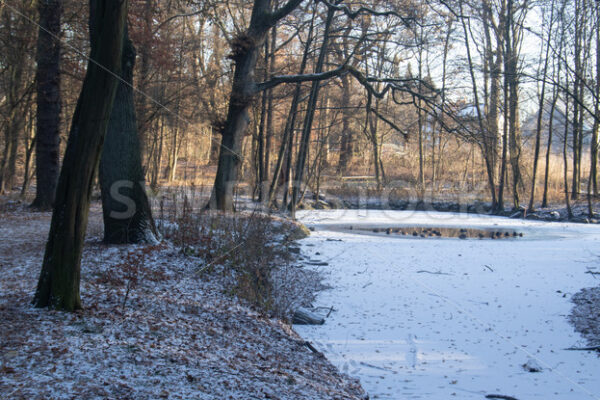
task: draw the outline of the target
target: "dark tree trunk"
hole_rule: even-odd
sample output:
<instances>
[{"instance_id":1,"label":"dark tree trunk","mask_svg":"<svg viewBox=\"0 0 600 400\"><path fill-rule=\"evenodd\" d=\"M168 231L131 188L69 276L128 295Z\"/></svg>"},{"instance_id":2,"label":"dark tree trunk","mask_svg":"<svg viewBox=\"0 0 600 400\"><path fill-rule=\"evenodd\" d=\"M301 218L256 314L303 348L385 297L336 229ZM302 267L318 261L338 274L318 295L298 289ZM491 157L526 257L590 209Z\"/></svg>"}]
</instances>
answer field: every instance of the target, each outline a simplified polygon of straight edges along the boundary
<instances>
[{"instance_id":1,"label":"dark tree trunk","mask_svg":"<svg viewBox=\"0 0 600 400\"><path fill-rule=\"evenodd\" d=\"M568 176L568 146L567 146L569 126L569 97L567 94L565 97L565 121L563 143L563 177L564 181L565 201L566 206L567 210L567 214L569 219L573 217L572 208L571 209ZM567 80L566 93L568 93L569 84Z\"/></svg>"},{"instance_id":2,"label":"dark tree trunk","mask_svg":"<svg viewBox=\"0 0 600 400\"><path fill-rule=\"evenodd\" d=\"M236 184L243 138L246 133L249 122L249 109L256 94L255 69L260 50L264 43L269 29L298 6L303 0L290 0L276 11L270 11L270 0L255 0L248 30L233 42L233 57L235 66L228 112L223 132L216 176L208 207L224 211L234 211L234 188Z\"/></svg>"},{"instance_id":3,"label":"dark tree trunk","mask_svg":"<svg viewBox=\"0 0 600 400\"><path fill-rule=\"evenodd\" d=\"M339 161L337 170L338 174L342 175L346 174L354 152L354 140L355 142L354 134L350 126L350 120L354 111L350 108L351 94L351 83L350 76L345 75L341 78L342 86L342 94L341 101L344 108L343 112L340 151Z\"/></svg>"},{"instance_id":4,"label":"dark tree trunk","mask_svg":"<svg viewBox=\"0 0 600 400\"><path fill-rule=\"evenodd\" d=\"M6 96L6 103L10 109L4 131L4 146L2 159L0 163L0 194L12 190L16 179L16 167L19 143L19 135L22 131L24 127L24 118L23 105L20 104L23 91L24 60L21 59L7 67L8 85Z\"/></svg>"},{"instance_id":5,"label":"dark tree trunk","mask_svg":"<svg viewBox=\"0 0 600 400\"><path fill-rule=\"evenodd\" d=\"M43 0L38 3L40 29L38 35L36 59L37 64L36 79L37 102L36 167L36 196L32 206L39 209L49 209L53 206L59 170L60 130L61 98L60 86L61 80L60 69L60 55L61 47L59 38L61 33L62 2L58 0Z\"/></svg>"},{"instance_id":6,"label":"dark tree trunk","mask_svg":"<svg viewBox=\"0 0 600 400\"><path fill-rule=\"evenodd\" d=\"M269 105L268 104L268 91L263 91L262 96L260 118L257 137L258 143L258 150L256 166L257 166L256 190L258 194L258 202L263 203L265 199L265 189L264 184L268 176L266 158L266 147L267 113ZM269 44L269 40L266 40L264 46L264 81L268 80L269 72L269 53L270 49Z\"/></svg>"},{"instance_id":7,"label":"dark tree trunk","mask_svg":"<svg viewBox=\"0 0 600 400\"><path fill-rule=\"evenodd\" d=\"M81 308L80 291L80 270L81 258L95 173L99 160L114 101L118 81L112 73L120 74L121 59L128 4L128 0L90 0L90 29L91 55L81 92L73 118L68 142L58 183L52 220L41 272L34 300L35 307L48 307L70 311Z\"/></svg>"},{"instance_id":8,"label":"dark tree trunk","mask_svg":"<svg viewBox=\"0 0 600 400\"><path fill-rule=\"evenodd\" d=\"M548 206L548 189L549 181L550 159L552 148L554 116L557 102L558 100L558 91L555 87L551 105L550 112L548 130L548 136L546 149L545 162L544 185L542 201L541 207L544 208Z\"/></svg>"},{"instance_id":9,"label":"dark tree trunk","mask_svg":"<svg viewBox=\"0 0 600 400\"><path fill-rule=\"evenodd\" d=\"M9 120L5 127L4 138L4 148L2 161L0 164L0 194L13 189L16 177L16 165L19 142L19 134L23 127L23 122L21 106L14 105L9 115Z\"/></svg>"},{"instance_id":10,"label":"dark tree trunk","mask_svg":"<svg viewBox=\"0 0 600 400\"><path fill-rule=\"evenodd\" d=\"M295 88L285 126L276 164L274 170L273 177L269 191L268 206L272 205L276 196L277 186L280 182L284 186L283 201L284 208L286 206L291 176L291 171L294 137L294 133L300 100L302 85L301 83L297 83ZM299 74L304 74L308 59L310 49L313 39L314 20L316 13L316 9L313 14L305 45L302 59Z\"/></svg>"},{"instance_id":11,"label":"dark tree trunk","mask_svg":"<svg viewBox=\"0 0 600 400\"><path fill-rule=\"evenodd\" d=\"M145 181L140 148L140 141L137 130L133 91L133 71L136 55L134 47L126 32L124 41L121 68L121 76L123 80L118 86L107 131L100 164L99 175L101 188L104 224L104 242L114 244L139 243L156 242L157 233L145 189Z\"/></svg>"},{"instance_id":12,"label":"dark tree trunk","mask_svg":"<svg viewBox=\"0 0 600 400\"><path fill-rule=\"evenodd\" d=\"M595 8L596 22L595 29L596 55L596 71L595 94L596 100L594 106L594 114L595 116L592 131L590 176L591 188L593 195L598 195L598 189L597 185L598 181L598 155L600 123L600 43L600 2L595 2Z\"/></svg>"}]
</instances>

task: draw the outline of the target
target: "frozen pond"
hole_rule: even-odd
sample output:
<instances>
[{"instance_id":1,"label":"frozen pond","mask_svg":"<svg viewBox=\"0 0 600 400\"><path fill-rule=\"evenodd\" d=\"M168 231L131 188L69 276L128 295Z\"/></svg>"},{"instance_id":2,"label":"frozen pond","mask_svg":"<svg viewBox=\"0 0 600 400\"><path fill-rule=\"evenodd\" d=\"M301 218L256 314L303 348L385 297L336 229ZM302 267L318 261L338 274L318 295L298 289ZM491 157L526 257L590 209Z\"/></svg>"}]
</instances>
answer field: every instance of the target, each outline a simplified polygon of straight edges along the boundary
<instances>
[{"instance_id":1,"label":"frozen pond","mask_svg":"<svg viewBox=\"0 0 600 400\"><path fill-rule=\"evenodd\" d=\"M319 268L328 274L328 283L334 288L320 294L316 305L335 309L324 326L294 326L298 333L309 340L343 371L360 379L364 387L373 399L484 399L490 395L511 396L519 400L538 399L600 399L600 359L596 353L564 350L586 344L566 321L571 308L570 296L582 288L600 285L597 276L588 272L600 271L600 226L591 225L536 222L475 215L404 211L337 210L299 212L299 219L314 230L312 236L302 241L304 254L330 264ZM523 237L492 240L401 236L387 233L385 229L403 227L494 230L523 232ZM542 372L528 372L522 365L540 368Z\"/></svg>"}]
</instances>

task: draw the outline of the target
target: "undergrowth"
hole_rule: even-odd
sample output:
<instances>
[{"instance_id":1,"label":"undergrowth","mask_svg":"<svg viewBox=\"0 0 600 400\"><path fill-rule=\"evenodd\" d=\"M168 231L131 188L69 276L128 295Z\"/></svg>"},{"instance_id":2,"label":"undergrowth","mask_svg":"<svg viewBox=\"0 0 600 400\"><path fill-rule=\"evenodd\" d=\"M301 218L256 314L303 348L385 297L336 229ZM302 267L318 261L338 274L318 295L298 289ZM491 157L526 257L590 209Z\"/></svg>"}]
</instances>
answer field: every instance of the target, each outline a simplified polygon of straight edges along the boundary
<instances>
[{"instance_id":1,"label":"undergrowth","mask_svg":"<svg viewBox=\"0 0 600 400\"><path fill-rule=\"evenodd\" d=\"M316 272L308 270L298 263L298 249L295 244L295 240L306 236L305 229L297 223L255 212L230 214L204 211L193 207L193 202L189 200L187 195L183 195L178 205L177 197L172 198L168 207L161 206L161 217L158 224L164 236L180 249L184 255L198 260L198 276L207 279L223 279L228 293L241 299L256 309L269 316L289 320L297 307L309 307L317 292L323 288L321 275Z\"/></svg>"}]
</instances>

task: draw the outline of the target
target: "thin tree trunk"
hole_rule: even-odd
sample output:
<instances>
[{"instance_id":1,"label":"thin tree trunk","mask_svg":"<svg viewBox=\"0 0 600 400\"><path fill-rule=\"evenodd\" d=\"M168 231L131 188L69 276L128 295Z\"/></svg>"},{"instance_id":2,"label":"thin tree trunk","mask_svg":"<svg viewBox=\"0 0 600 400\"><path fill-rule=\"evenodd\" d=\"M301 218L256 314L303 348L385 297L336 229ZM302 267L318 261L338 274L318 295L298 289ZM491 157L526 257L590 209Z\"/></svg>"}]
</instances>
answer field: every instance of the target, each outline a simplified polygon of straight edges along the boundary
<instances>
[{"instance_id":1,"label":"thin tree trunk","mask_svg":"<svg viewBox=\"0 0 600 400\"><path fill-rule=\"evenodd\" d=\"M25 138L25 152L24 169L24 173L23 182L20 194L21 198L25 198L29 187L30 182L33 177L31 173L31 161L35 147L36 141L36 136L34 126L33 110L29 112L27 127Z\"/></svg>"},{"instance_id":2,"label":"thin tree trunk","mask_svg":"<svg viewBox=\"0 0 600 400\"><path fill-rule=\"evenodd\" d=\"M518 59L516 51L516 38L511 34L514 28L513 17L513 0L508 0L507 5L507 23L505 29L505 45L506 51L505 60L505 78L508 82L508 88L509 92L508 101L508 107L509 113L508 117L509 133L510 160L512 175L512 181L513 209L517 209L520 205L519 190L522 180L520 169L520 156L521 150L519 120L519 110L518 67L517 63Z\"/></svg>"},{"instance_id":3,"label":"thin tree trunk","mask_svg":"<svg viewBox=\"0 0 600 400\"><path fill-rule=\"evenodd\" d=\"M594 196L598 196L598 172L597 174L598 164L599 133L600 127L600 2L596 2L595 5L596 23L594 31L595 31L596 51L596 83L595 92L594 113L595 115L592 132L591 153L590 179L592 187L592 192Z\"/></svg>"},{"instance_id":4,"label":"thin tree trunk","mask_svg":"<svg viewBox=\"0 0 600 400\"><path fill-rule=\"evenodd\" d=\"M320 82L316 81L312 83L308 102L306 108L306 112L298 154L295 173L292 190L291 213L293 219L295 216L295 208L298 203L300 190L300 186L303 180L305 167L308 154L308 149L316 107L319 94ZM314 73L319 73L323 71L325 60L327 53L330 32L335 10L330 7L327 13L323 36L323 40Z\"/></svg>"},{"instance_id":5,"label":"thin tree trunk","mask_svg":"<svg viewBox=\"0 0 600 400\"><path fill-rule=\"evenodd\" d=\"M349 106L351 99L351 81L350 76L346 75L341 78L341 88L342 90L341 103L344 108L342 116L342 128L341 136L340 153L337 171L342 176L346 174L353 155L353 152L354 133L350 125L350 121L352 117L353 113Z\"/></svg>"},{"instance_id":6,"label":"thin tree trunk","mask_svg":"<svg viewBox=\"0 0 600 400\"><path fill-rule=\"evenodd\" d=\"M551 106L549 120L547 146L546 150L545 163L544 186L542 202L542 208L548 207L548 184L549 180L550 158L552 150L553 130L554 120L554 116L558 99L558 91L555 87Z\"/></svg>"},{"instance_id":7,"label":"thin tree trunk","mask_svg":"<svg viewBox=\"0 0 600 400\"><path fill-rule=\"evenodd\" d=\"M569 97L567 94L565 97L565 123L563 143L563 170L564 186L565 200L568 216L569 219L573 217L570 201L569 185L568 180L568 159L567 146L569 126L568 119L569 121ZM568 93L569 84L567 80L566 88L567 86L566 92Z\"/></svg>"},{"instance_id":8,"label":"thin tree trunk","mask_svg":"<svg viewBox=\"0 0 600 400\"><path fill-rule=\"evenodd\" d=\"M534 210L535 193L538 164L540 151L541 135L544 110L546 85L546 81L549 61L550 43L554 13L554 0L552 3L551 10L546 47L542 77L542 82L536 128L536 137L534 151L533 169L530 199L528 207L528 211L530 212Z\"/></svg>"}]
</instances>

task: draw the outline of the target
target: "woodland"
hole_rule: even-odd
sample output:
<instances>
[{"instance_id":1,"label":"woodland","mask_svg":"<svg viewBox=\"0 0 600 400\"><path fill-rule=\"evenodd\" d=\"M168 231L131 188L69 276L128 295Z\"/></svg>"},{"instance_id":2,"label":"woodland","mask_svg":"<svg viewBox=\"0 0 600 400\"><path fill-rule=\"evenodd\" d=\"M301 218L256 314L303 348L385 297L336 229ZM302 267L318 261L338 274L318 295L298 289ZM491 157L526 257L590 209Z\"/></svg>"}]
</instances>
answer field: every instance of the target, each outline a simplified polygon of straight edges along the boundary
<instances>
[{"instance_id":1,"label":"woodland","mask_svg":"<svg viewBox=\"0 0 600 400\"><path fill-rule=\"evenodd\" d=\"M50 231L36 230L34 259L14 276L28 276L23 283L6 284L5 289L19 287L20 296L36 308L87 314L84 287L98 303L102 284L117 288L114 297L105 303L127 315L127 304L145 301L132 292L147 278L154 285L176 270L161 270L156 257L180 257L199 266L195 274L215 278L224 289L201 289L232 294L257 313L288 322L325 287L313 272L283 273L273 265L291 265L304 257L295 242L310 233L301 223L309 220L307 210L369 207L476 212L490 216L598 223L600 116L600 1L581 0L0 0L0 213L13 224L0 222L7 266L20 263L10 258L11 243L24 244L18 221L46 224ZM109 251L129 251L112 276L96 280L94 237ZM363 395L361 387L323 366L325 380L350 397ZM401 233L395 226L387 225L372 232ZM32 275L38 277L34 293L25 294ZM15 325L29 323L18 316L17 308L11 313ZM466 228L455 234L466 240ZM309 351L322 356L308 341ZM310 266L329 263L308 260ZM593 234L582 228L576 234Z\"/></svg>"}]
</instances>

